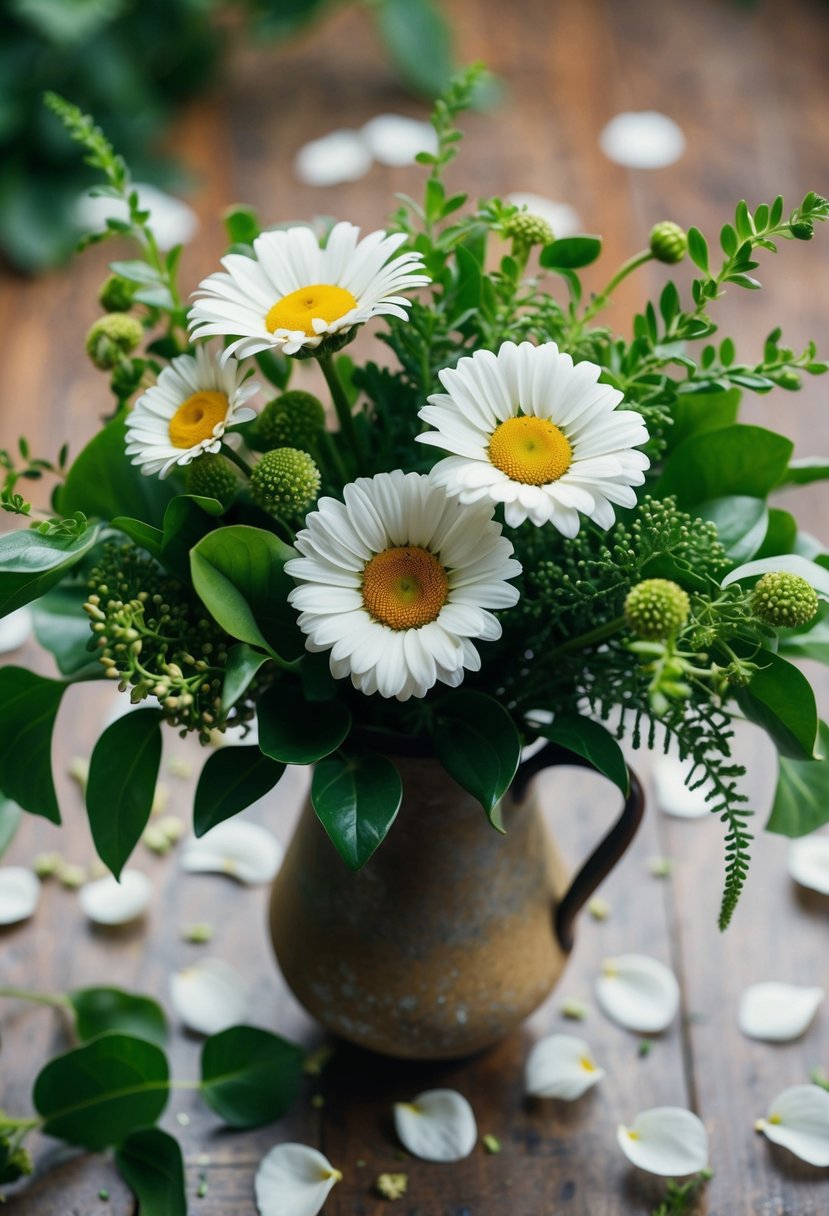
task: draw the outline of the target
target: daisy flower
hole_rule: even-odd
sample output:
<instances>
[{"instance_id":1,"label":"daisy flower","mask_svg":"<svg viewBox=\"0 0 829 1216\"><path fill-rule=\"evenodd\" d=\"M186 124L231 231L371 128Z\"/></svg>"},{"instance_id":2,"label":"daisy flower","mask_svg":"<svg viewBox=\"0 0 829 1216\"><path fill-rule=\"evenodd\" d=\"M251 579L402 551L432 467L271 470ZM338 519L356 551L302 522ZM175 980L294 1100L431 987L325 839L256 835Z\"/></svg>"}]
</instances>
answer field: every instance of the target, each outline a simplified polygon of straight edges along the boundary
<instances>
[{"instance_id":1,"label":"daisy flower","mask_svg":"<svg viewBox=\"0 0 829 1216\"><path fill-rule=\"evenodd\" d=\"M177 357L161 372L155 385L138 399L127 421L126 452L145 475L157 474L164 479L175 465L186 465L203 453L218 453L222 437L229 426L255 418L255 411L244 403L259 390L259 383L245 379L246 374L235 359L221 360L201 345L193 356L184 355Z\"/></svg>"},{"instance_id":2,"label":"daisy flower","mask_svg":"<svg viewBox=\"0 0 829 1216\"><path fill-rule=\"evenodd\" d=\"M333 226L324 249L308 226L263 232L254 242L254 258L231 253L221 260L225 270L211 275L201 283L190 315L193 338L215 335L235 337L226 350L243 358L273 347L289 355L318 348L327 337L339 335L338 345L344 345L354 328L381 314L393 315L405 320L410 301L398 293L429 283L419 254L412 252L391 258L408 237L401 233L390 235L378 230L358 242L359 228L343 221Z\"/></svg>"},{"instance_id":3,"label":"daisy flower","mask_svg":"<svg viewBox=\"0 0 829 1216\"><path fill-rule=\"evenodd\" d=\"M438 680L453 687L461 683L465 669L480 670L480 657L471 639L494 640L501 636L501 625L489 609L506 609L517 603L519 592L506 581L522 571L487 502L464 508L428 476L399 470L355 481L344 488L344 502L323 497L294 543L301 556L288 561L285 568L299 585L288 594L311 652L330 651L330 669L335 678L350 677L357 690L403 701L413 696L422 697Z\"/></svg>"},{"instance_id":4,"label":"daisy flower","mask_svg":"<svg viewBox=\"0 0 829 1216\"><path fill-rule=\"evenodd\" d=\"M437 429L417 435L417 439L453 453L436 465L431 475L464 505L483 499L504 504L507 525L516 526L528 519L538 526L551 522L566 537L578 534L581 513L606 530L615 522L614 504L630 508L637 502L632 486L641 485L650 460L635 448L649 439L640 413L617 409L623 393L598 381L602 368L588 361L576 364L551 341L541 346L504 342L497 354L482 350L460 360L456 369L439 373L445 393L432 395L418 415Z\"/></svg>"}]
</instances>

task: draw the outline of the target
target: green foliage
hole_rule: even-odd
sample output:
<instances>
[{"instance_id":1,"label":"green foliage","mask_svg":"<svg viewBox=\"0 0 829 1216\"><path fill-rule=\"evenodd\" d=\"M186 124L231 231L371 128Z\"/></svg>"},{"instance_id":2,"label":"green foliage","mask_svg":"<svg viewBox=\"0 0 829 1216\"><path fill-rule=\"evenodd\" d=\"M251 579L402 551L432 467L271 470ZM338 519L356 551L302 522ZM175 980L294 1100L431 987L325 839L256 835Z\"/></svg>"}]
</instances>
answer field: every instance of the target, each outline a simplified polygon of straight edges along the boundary
<instances>
[{"instance_id":1,"label":"green foliage","mask_svg":"<svg viewBox=\"0 0 829 1216\"><path fill-rule=\"evenodd\" d=\"M451 698L439 709L433 741L439 759L454 780L477 799L495 827L503 831L498 805L511 784L520 761L521 741L518 732L507 711L495 700L479 693L462 691Z\"/></svg>"},{"instance_id":2,"label":"green foliage","mask_svg":"<svg viewBox=\"0 0 829 1216\"><path fill-rule=\"evenodd\" d=\"M672 1181L668 1181L665 1198L653 1211L651 1216L690 1216L701 1188L714 1175L707 1169L700 1172L692 1178L683 1183L679 1183Z\"/></svg>"},{"instance_id":3,"label":"green foliage","mask_svg":"<svg viewBox=\"0 0 829 1216\"><path fill-rule=\"evenodd\" d=\"M109 521L122 516L134 517L147 525L159 527L163 520L165 509L174 492L169 482L143 476L124 456L126 425L126 415L120 415L105 425L93 438L74 461L57 497L57 507L65 516L79 511L88 517Z\"/></svg>"},{"instance_id":4,"label":"green foliage","mask_svg":"<svg viewBox=\"0 0 829 1216\"><path fill-rule=\"evenodd\" d=\"M227 1125L239 1128L255 1127L279 1119L295 1101L301 1078L304 1054L297 1046L266 1030L245 1026L236 1026L208 1038L204 1043L201 1060L201 1094L204 1101Z\"/></svg>"},{"instance_id":5,"label":"green foliage","mask_svg":"<svg viewBox=\"0 0 829 1216\"><path fill-rule=\"evenodd\" d=\"M537 727L539 735L584 758L599 772L615 784L625 798L629 795L630 784L629 770L622 751L614 737L599 723L579 714L559 714L553 723Z\"/></svg>"},{"instance_id":6,"label":"green foliage","mask_svg":"<svg viewBox=\"0 0 829 1216\"><path fill-rule=\"evenodd\" d=\"M596 236L575 236L558 239L544 247L540 254L539 261L542 267L555 270L577 270L592 264L600 256L602 244L601 238Z\"/></svg>"},{"instance_id":7,"label":"green foliage","mask_svg":"<svg viewBox=\"0 0 829 1216\"><path fill-rule=\"evenodd\" d=\"M174 1138L159 1128L145 1128L132 1132L119 1146L114 1157L119 1174L134 1193L138 1201L140 1216L187 1216L187 1205L184 1164L180 1147Z\"/></svg>"},{"instance_id":8,"label":"green foliage","mask_svg":"<svg viewBox=\"0 0 829 1216\"><path fill-rule=\"evenodd\" d=\"M4 794L19 804L24 810L44 817L57 824L61 822L51 771L51 743L55 720L66 686L61 682L43 678L25 669L8 666L0 670L0 769Z\"/></svg>"},{"instance_id":9,"label":"green foliage","mask_svg":"<svg viewBox=\"0 0 829 1216\"><path fill-rule=\"evenodd\" d=\"M772 738L781 756L799 760L814 759L818 727L818 718L815 697L809 682L797 667L770 651L761 650L752 658L759 666L747 687L735 690L736 699L746 718L762 727Z\"/></svg>"},{"instance_id":10,"label":"green foliage","mask_svg":"<svg viewBox=\"0 0 829 1216\"><path fill-rule=\"evenodd\" d=\"M829 821L829 725L820 721L818 732L817 747L820 759L796 760L780 754L778 779L773 804L765 830L789 837L800 837L818 829Z\"/></svg>"},{"instance_id":11,"label":"green foliage","mask_svg":"<svg viewBox=\"0 0 829 1216\"><path fill-rule=\"evenodd\" d=\"M351 728L351 715L345 703L339 699L328 700L318 704L308 702L299 688L279 683L267 692L258 705L259 745L265 755L284 764L313 764L337 750L347 737Z\"/></svg>"},{"instance_id":12,"label":"green foliage","mask_svg":"<svg viewBox=\"0 0 829 1216\"><path fill-rule=\"evenodd\" d=\"M450 83L453 65L451 29L438 4L431 0L378 0L373 9L379 31L390 54L401 73L406 84L417 92L433 97L442 93Z\"/></svg>"},{"instance_id":13,"label":"green foliage","mask_svg":"<svg viewBox=\"0 0 829 1216\"><path fill-rule=\"evenodd\" d=\"M62 580L68 572L89 552L97 538L96 528L84 530L78 538L46 535L34 530L9 533L0 537L0 616L4 616L16 609L38 598Z\"/></svg>"},{"instance_id":14,"label":"green foliage","mask_svg":"<svg viewBox=\"0 0 829 1216\"><path fill-rule=\"evenodd\" d=\"M166 1045L168 1034L166 1018L163 1011L157 1002L146 996L129 993L114 987L89 987L74 990L68 994L68 1001L75 1017L75 1032L80 1041L87 1041L107 1032L116 1031L151 1042L162 1048Z\"/></svg>"},{"instance_id":15,"label":"green foliage","mask_svg":"<svg viewBox=\"0 0 829 1216\"><path fill-rule=\"evenodd\" d=\"M401 779L393 763L382 754L353 748L344 748L335 754L321 760L315 767L312 783L312 802L316 813L334 846L350 869L358 870L367 862L386 836L398 813L403 795Z\"/></svg>"},{"instance_id":16,"label":"green foliage","mask_svg":"<svg viewBox=\"0 0 829 1216\"><path fill-rule=\"evenodd\" d=\"M195 796L193 818L195 836L200 837L211 828L243 810L254 802L263 797L276 785L286 767L264 755L257 746L234 746L220 749L209 756L202 770Z\"/></svg>"},{"instance_id":17,"label":"green foliage","mask_svg":"<svg viewBox=\"0 0 829 1216\"><path fill-rule=\"evenodd\" d=\"M688 438L673 451L666 461L657 488L659 495L674 495L681 506L686 508L714 498L736 495L764 498L784 477L793 447L790 440L759 427L737 425L701 433Z\"/></svg>"},{"instance_id":18,"label":"green foliage","mask_svg":"<svg viewBox=\"0 0 829 1216\"><path fill-rule=\"evenodd\" d=\"M86 804L93 840L99 856L117 878L141 836L148 821L154 799L162 748L160 725L162 715L159 710L141 709L116 719L98 739L91 757L86 792Z\"/></svg>"},{"instance_id":19,"label":"green foliage","mask_svg":"<svg viewBox=\"0 0 829 1216\"><path fill-rule=\"evenodd\" d=\"M104 677L104 669L98 659L87 617L83 609L87 594L84 585L72 579L57 585L34 603L32 611L35 636L42 647L53 655L60 674L75 682Z\"/></svg>"}]
</instances>

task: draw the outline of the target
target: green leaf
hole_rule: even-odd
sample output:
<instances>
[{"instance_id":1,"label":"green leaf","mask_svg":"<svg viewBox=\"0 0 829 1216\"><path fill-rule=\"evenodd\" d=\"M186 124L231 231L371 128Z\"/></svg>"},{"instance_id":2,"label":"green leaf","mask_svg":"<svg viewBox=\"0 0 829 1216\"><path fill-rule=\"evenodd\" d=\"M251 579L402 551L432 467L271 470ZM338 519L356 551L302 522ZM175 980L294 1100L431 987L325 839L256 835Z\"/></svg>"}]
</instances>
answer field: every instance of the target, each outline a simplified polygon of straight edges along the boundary
<instances>
[{"instance_id":1,"label":"green leaf","mask_svg":"<svg viewBox=\"0 0 829 1216\"><path fill-rule=\"evenodd\" d=\"M158 1128L144 1128L130 1134L116 1151L115 1161L119 1174L138 1199L138 1216L187 1216L187 1204L184 1165L180 1147L172 1136Z\"/></svg>"},{"instance_id":2,"label":"green leaf","mask_svg":"<svg viewBox=\"0 0 829 1216\"><path fill-rule=\"evenodd\" d=\"M781 755L799 760L814 759L818 725L818 717L814 693L808 681L798 668L779 656L763 648L752 660L761 666L747 687L735 691L735 699L747 718L763 728L771 737Z\"/></svg>"},{"instance_id":3,"label":"green leaf","mask_svg":"<svg viewBox=\"0 0 829 1216\"><path fill-rule=\"evenodd\" d=\"M222 217L223 223L230 243L251 245L261 232L261 226L258 215L255 209L249 206L236 204L225 210Z\"/></svg>"},{"instance_id":4,"label":"green leaf","mask_svg":"<svg viewBox=\"0 0 829 1216\"><path fill-rule=\"evenodd\" d=\"M558 239L543 247L539 256L540 265L549 269L576 270L591 264L600 256L602 245L602 237L590 235L579 235Z\"/></svg>"},{"instance_id":5,"label":"green leaf","mask_svg":"<svg viewBox=\"0 0 829 1216\"><path fill-rule=\"evenodd\" d=\"M97 529L91 527L75 540L68 540L59 536L43 535L33 529L13 532L0 537L0 617L40 597L61 580L64 576L93 546L97 537Z\"/></svg>"},{"instance_id":6,"label":"green leaf","mask_svg":"<svg viewBox=\"0 0 829 1216\"><path fill-rule=\"evenodd\" d=\"M219 748L209 756L202 770L196 792L194 806L194 833L199 838L211 828L238 813L265 795L277 784L285 770L285 765L277 762L264 755L256 745Z\"/></svg>"},{"instance_id":7,"label":"green leaf","mask_svg":"<svg viewBox=\"0 0 829 1216\"><path fill-rule=\"evenodd\" d=\"M222 528L208 534L193 549L190 556L193 584L197 593L215 620L227 633L241 641L263 649L282 662L294 662L304 651L304 640L296 623L296 614L287 602L287 596L294 584L284 572L284 563L297 553L270 532L255 527L237 525Z\"/></svg>"},{"instance_id":8,"label":"green leaf","mask_svg":"<svg viewBox=\"0 0 829 1216\"><path fill-rule=\"evenodd\" d=\"M795 629L778 631L778 653L793 658L809 659L829 665L829 603L822 601L816 617L807 625Z\"/></svg>"},{"instance_id":9,"label":"green leaf","mask_svg":"<svg viewBox=\"0 0 829 1216\"><path fill-rule=\"evenodd\" d=\"M63 486L57 494L57 508L65 517L81 510L87 517L109 520L119 517L131 517L156 527L161 525L166 505L174 494L173 485L156 477L144 476L125 454L126 437L126 414L120 414L99 431L73 462Z\"/></svg>"},{"instance_id":10,"label":"green leaf","mask_svg":"<svg viewBox=\"0 0 829 1216\"><path fill-rule=\"evenodd\" d=\"M755 555L759 559L771 556L790 554L794 549L797 537L797 523L795 519L789 512L776 508L770 508L768 514L768 526L765 538Z\"/></svg>"},{"instance_id":11,"label":"green leaf","mask_svg":"<svg viewBox=\"0 0 829 1216\"><path fill-rule=\"evenodd\" d=\"M430 0L379 0L371 6L382 38L408 86L430 97L436 97L445 90L452 76L453 64L451 28L438 7Z\"/></svg>"},{"instance_id":12,"label":"green leaf","mask_svg":"<svg viewBox=\"0 0 829 1216\"><path fill-rule=\"evenodd\" d=\"M829 476L829 459L822 457L810 457L791 461L780 485L805 485L813 482L826 480Z\"/></svg>"},{"instance_id":13,"label":"green leaf","mask_svg":"<svg viewBox=\"0 0 829 1216\"><path fill-rule=\"evenodd\" d=\"M496 808L512 782L520 760L521 746L518 732L510 715L497 701L481 693L462 691L448 696L437 718L437 727L433 739L438 758L454 780L480 802L491 821Z\"/></svg>"},{"instance_id":14,"label":"green leaf","mask_svg":"<svg viewBox=\"0 0 829 1216\"><path fill-rule=\"evenodd\" d=\"M299 689L277 685L269 690L260 701L258 707L259 745L264 754L285 764L313 764L339 748L351 730L351 715L345 704L338 699L309 704Z\"/></svg>"},{"instance_id":15,"label":"green leaf","mask_svg":"<svg viewBox=\"0 0 829 1216\"><path fill-rule=\"evenodd\" d=\"M167 1022L163 1011L157 1002L145 996L129 993L118 988L97 986L74 990L67 995L75 1016L75 1029L78 1038L84 1042L107 1032L115 1031L146 1040L160 1047L165 1046L168 1038Z\"/></svg>"},{"instance_id":16,"label":"green leaf","mask_svg":"<svg viewBox=\"0 0 829 1216\"><path fill-rule=\"evenodd\" d=\"M22 820L23 813L21 808L13 801L0 793L0 857L1 859L14 838Z\"/></svg>"},{"instance_id":17,"label":"green leaf","mask_svg":"<svg viewBox=\"0 0 829 1216\"><path fill-rule=\"evenodd\" d=\"M235 1127L254 1127L279 1119L296 1099L305 1055L299 1047L268 1031L246 1026L235 1026L208 1038L204 1043L201 1060L201 1093L205 1103L229 1125Z\"/></svg>"},{"instance_id":18,"label":"green leaf","mask_svg":"<svg viewBox=\"0 0 829 1216\"><path fill-rule=\"evenodd\" d=\"M770 816L766 825L767 831L792 838L806 835L829 822L829 758L829 727L824 721L819 724L818 742L823 758L818 760L800 761L780 756L778 780Z\"/></svg>"},{"instance_id":19,"label":"green leaf","mask_svg":"<svg viewBox=\"0 0 829 1216\"><path fill-rule=\"evenodd\" d=\"M124 516L118 516L110 521L113 528L123 533L155 558L160 559L164 539L162 530L139 520Z\"/></svg>"},{"instance_id":20,"label":"green leaf","mask_svg":"<svg viewBox=\"0 0 829 1216\"><path fill-rule=\"evenodd\" d=\"M115 261L108 264L112 273L131 282L141 284L157 284L162 281L158 270L150 265L145 261L136 259L127 261Z\"/></svg>"},{"instance_id":21,"label":"green leaf","mask_svg":"<svg viewBox=\"0 0 829 1216\"><path fill-rule=\"evenodd\" d=\"M824 565L801 556L795 553L774 555L746 563L729 572L721 582L723 587L748 578L755 578L769 572L786 572L795 574L805 579L822 596L829 597L829 572Z\"/></svg>"},{"instance_id":22,"label":"green leaf","mask_svg":"<svg viewBox=\"0 0 829 1216\"><path fill-rule=\"evenodd\" d=\"M151 1125L159 1118L167 1102L169 1086L169 1070L165 1054L158 1046L143 1039L120 1033L107 1033L48 1062L35 1080L33 1099L36 1110L44 1118L43 1133L95 1151L121 1143L132 1131Z\"/></svg>"},{"instance_id":23,"label":"green leaf","mask_svg":"<svg viewBox=\"0 0 829 1216\"><path fill-rule=\"evenodd\" d=\"M95 647L89 619L83 609L89 590L81 585L61 585L55 587L33 605L34 632L39 644L52 654L62 675L69 677L75 682L104 677L104 670L98 659L99 649Z\"/></svg>"},{"instance_id":24,"label":"green leaf","mask_svg":"<svg viewBox=\"0 0 829 1216\"><path fill-rule=\"evenodd\" d=\"M482 285L482 276L480 264L472 252L460 243L455 252L457 265L458 279L452 302L453 316L459 316L471 309L477 309L480 305Z\"/></svg>"},{"instance_id":25,"label":"green leaf","mask_svg":"<svg viewBox=\"0 0 829 1216\"><path fill-rule=\"evenodd\" d=\"M254 677L263 665L270 661L270 656L252 648L245 643L238 643L228 649L228 657L225 669L222 697L222 708L226 711L245 693Z\"/></svg>"},{"instance_id":26,"label":"green leaf","mask_svg":"<svg viewBox=\"0 0 829 1216\"><path fill-rule=\"evenodd\" d=\"M57 824L61 822L51 771L51 743L55 720L65 688L62 682L44 678L24 669L10 666L0 669L0 770L3 792L28 812L42 816Z\"/></svg>"},{"instance_id":27,"label":"green leaf","mask_svg":"<svg viewBox=\"0 0 829 1216\"><path fill-rule=\"evenodd\" d=\"M376 753L345 750L320 761L315 768L312 784L312 802L316 813L330 839L349 868L357 871L367 862L385 837L399 810L402 799L402 784L399 774L390 760Z\"/></svg>"},{"instance_id":28,"label":"green leaf","mask_svg":"<svg viewBox=\"0 0 829 1216\"><path fill-rule=\"evenodd\" d=\"M86 803L93 840L99 856L117 878L141 836L149 818L154 797L161 757L162 743L160 728L161 710L140 709L124 715L111 724L98 739L91 757L86 794Z\"/></svg>"},{"instance_id":29,"label":"green leaf","mask_svg":"<svg viewBox=\"0 0 829 1216\"><path fill-rule=\"evenodd\" d=\"M600 724L579 714L557 714L553 723L538 728L538 734L586 759L598 772L605 776L617 786L626 799L630 786L628 766L618 743L608 730Z\"/></svg>"},{"instance_id":30,"label":"green leaf","mask_svg":"<svg viewBox=\"0 0 829 1216\"><path fill-rule=\"evenodd\" d=\"M671 451L685 440L694 435L731 426L737 421L741 396L740 390L732 388L726 391L707 393L684 393L679 396L672 410L673 424L668 433L668 446Z\"/></svg>"},{"instance_id":31,"label":"green leaf","mask_svg":"<svg viewBox=\"0 0 829 1216\"><path fill-rule=\"evenodd\" d=\"M789 439L759 427L739 424L691 436L672 451L666 461L655 491L659 496L676 495L680 506L687 507L713 499L734 495L764 498L779 482L787 467L793 446Z\"/></svg>"},{"instance_id":32,"label":"green leaf","mask_svg":"<svg viewBox=\"0 0 829 1216\"><path fill-rule=\"evenodd\" d=\"M766 536L768 528L768 511L764 499L742 496L730 496L710 500L698 506L696 512L700 518L712 522L716 525L719 538L732 562L745 562L755 554Z\"/></svg>"},{"instance_id":33,"label":"green leaf","mask_svg":"<svg viewBox=\"0 0 829 1216\"><path fill-rule=\"evenodd\" d=\"M222 504L214 498L191 495L178 495L169 502L164 513L160 559L170 573L186 581L190 571L190 550L214 528L213 518L223 514Z\"/></svg>"},{"instance_id":34,"label":"green leaf","mask_svg":"<svg viewBox=\"0 0 829 1216\"><path fill-rule=\"evenodd\" d=\"M704 272L709 275L708 245L705 238L698 228L691 226L687 232L689 256L696 266Z\"/></svg>"}]
</instances>

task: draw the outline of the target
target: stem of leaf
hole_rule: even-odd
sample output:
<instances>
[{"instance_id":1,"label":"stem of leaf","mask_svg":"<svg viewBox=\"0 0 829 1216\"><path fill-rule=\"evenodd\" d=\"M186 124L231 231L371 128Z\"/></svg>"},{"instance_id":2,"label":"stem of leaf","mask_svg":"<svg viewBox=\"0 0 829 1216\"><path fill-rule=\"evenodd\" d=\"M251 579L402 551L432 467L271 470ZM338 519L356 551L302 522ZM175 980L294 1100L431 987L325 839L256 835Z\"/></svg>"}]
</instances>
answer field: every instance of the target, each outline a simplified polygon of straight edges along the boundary
<instances>
[{"instance_id":1,"label":"stem of leaf","mask_svg":"<svg viewBox=\"0 0 829 1216\"><path fill-rule=\"evenodd\" d=\"M13 987L0 987L0 998L18 999L59 1008L71 1009L71 1002L66 994L58 993L51 994Z\"/></svg>"},{"instance_id":2,"label":"stem of leaf","mask_svg":"<svg viewBox=\"0 0 829 1216\"><path fill-rule=\"evenodd\" d=\"M618 632L625 624L625 615L620 615L609 622L568 640L549 654L550 658L575 650L584 649L604 640Z\"/></svg>"},{"instance_id":3,"label":"stem of leaf","mask_svg":"<svg viewBox=\"0 0 829 1216\"><path fill-rule=\"evenodd\" d=\"M592 301L587 307L580 322L580 326L590 320L608 304L613 293L618 285L628 276L642 265L653 259L653 255L650 250L643 250L626 261L617 271L605 287Z\"/></svg>"},{"instance_id":4,"label":"stem of leaf","mask_svg":"<svg viewBox=\"0 0 829 1216\"><path fill-rule=\"evenodd\" d=\"M243 472L247 478L250 478L252 471L251 466L232 448L228 444L224 444L222 448L223 454Z\"/></svg>"},{"instance_id":5,"label":"stem of leaf","mask_svg":"<svg viewBox=\"0 0 829 1216\"><path fill-rule=\"evenodd\" d=\"M350 405L336 370L332 355L328 352L317 356L318 362L324 375L330 391L340 425L340 429L344 437L350 446L356 458L358 470L362 462L362 454L358 440Z\"/></svg>"}]
</instances>

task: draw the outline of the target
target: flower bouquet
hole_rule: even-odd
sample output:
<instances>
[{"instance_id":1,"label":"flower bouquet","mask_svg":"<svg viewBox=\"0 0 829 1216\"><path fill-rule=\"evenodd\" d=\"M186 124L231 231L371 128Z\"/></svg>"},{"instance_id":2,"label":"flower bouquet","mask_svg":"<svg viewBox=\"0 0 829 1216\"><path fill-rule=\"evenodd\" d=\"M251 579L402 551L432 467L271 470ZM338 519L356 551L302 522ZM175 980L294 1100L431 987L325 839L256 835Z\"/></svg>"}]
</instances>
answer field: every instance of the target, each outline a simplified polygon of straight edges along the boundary
<instances>
[{"instance_id":1,"label":"flower bouquet","mask_svg":"<svg viewBox=\"0 0 829 1216\"><path fill-rule=\"evenodd\" d=\"M495 917L549 935L549 899L560 900L557 948L501 943L502 991L516 987L510 948L531 974L510 1016L524 1016L546 993L569 945L569 919L629 840L642 804L619 744L673 747L725 828L725 882L719 924L728 925L749 870L750 813L730 750L734 717L760 724L781 754L769 831L797 837L829 820L829 783L814 695L793 658L825 658L829 556L769 494L829 476L825 462L794 461L788 438L737 420L743 392L793 391L828 365L786 347L776 328L756 361L742 362L709 315L725 291L757 289L758 256L787 240L810 240L829 203L812 192L790 213L779 198L752 211L741 201L713 250L699 231L663 222L599 293L585 299L579 272L601 256L599 236L556 238L544 221L501 201L447 193L443 176L462 138L455 124L475 85L476 71L460 76L434 110L437 151L419 156L428 174L422 201L404 197L385 230L362 237L349 222L262 230L252 210L237 206L225 218L231 248L187 304L177 281L178 249L162 258L122 161L87 117L55 96L49 102L104 177L101 193L126 202L130 215L101 234L133 238L139 256L112 264L86 349L108 378L116 402L110 419L73 461L6 457L2 505L25 525L0 540L0 602L5 613L35 600L38 639L56 658L59 679L11 666L0 671L2 791L29 812L60 822L48 756L56 711L73 682L108 677L137 708L103 730L91 758L85 799L99 856L118 877L150 818L164 726L197 735L206 750L194 804L194 832L201 836L275 788L288 765L314 765L310 806L274 895L274 939L289 981L302 995L310 945L343 924L361 957L375 931L405 956L401 915L415 944L400 965L409 973L429 943L448 951L419 986L462 985L465 953L457 918L490 901L485 938ZM547 869L547 846L523 811L528 779L545 764L563 762L592 766L620 788L626 815L567 893ZM687 299L670 279L621 338L600 320L618 284L646 262L679 263L687 253L696 270ZM56 474L52 516L34 523L19 478ZM375 999L362 975L348 1023L305 1001L346 1036L376 1044L354 1013ZM395 995L386 1019L419 1026L404 984L384 973L376 982ZM428 876L460 900L428 919L417 896ZM489 1041L506 1025L492 1019L471 1038L423 1044L437 1055ZM389 361L358 359L351 344L365 326L388 347ZM211 747L227 731L243 746Z\"/></svg>"}]
</instances>

